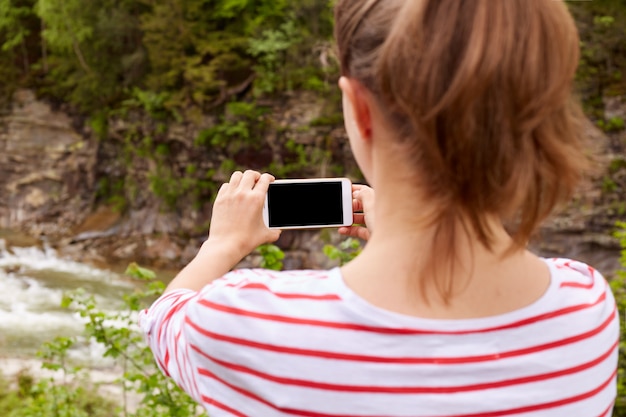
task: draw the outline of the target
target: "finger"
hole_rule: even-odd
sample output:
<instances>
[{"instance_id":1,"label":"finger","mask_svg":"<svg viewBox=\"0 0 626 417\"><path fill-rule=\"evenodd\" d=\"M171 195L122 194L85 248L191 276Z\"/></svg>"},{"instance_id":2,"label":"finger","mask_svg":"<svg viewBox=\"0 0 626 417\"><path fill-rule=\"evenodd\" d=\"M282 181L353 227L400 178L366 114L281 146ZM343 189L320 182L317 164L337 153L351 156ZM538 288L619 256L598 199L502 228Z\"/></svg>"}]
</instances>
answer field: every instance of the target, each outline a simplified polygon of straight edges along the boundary
<instances>
[{"instance_id":1,"label":"finger","mask_svg":"<svg viewBox=\"0 0 626 417\"><path fill-rule=\"evenodd\" d=\"M251 170L247 170L243 175L240 182L239 187L245 190L251 190L254 188L255 184L261 175L259 172Z\"/></svg>"},{"instance_id":2,"label":"finger","mask_svg":"<svg viewBox=\"0 0 626 417\"><path fill-rule=\"evenodd\" d=\"M361 190L370 188L371 187L361 184L353 184L352 187L352 191L359 191Z\"/></svg>"},{"instance_id":3,"label":"finger","mask_svg":"<svg viewBox=\"0 0 626 417\"><path fill-rule=\"evenodd\" d=\"M354 193L353 192L353 197L358 200L361 204L363 212L367 213L371 210L373 210L374 203L375 199L375 195L374 190L368 187L364 187Z\"/></svg>"},{"instance_id":4,"label":"finger","mask_svg":"<svg viewBox=\"0 0 626 417\"><path fill-rule=\"evenodd\" d=\"M269 186L275 179L271 174L265 173L260 176L260 177L256 183L254 190L259 193L263 195L267 193Z\"/></svg>"},{"instance_id":5,"label":"finger","mask_svg":"<svg viewBox=\"0 0 626 417\"><path fill-rule=\"evenodd\" d=\"M279 239L282 232L282 230L278 229L270 229L268 235L267 242L265 243L271 243L275 242Z\"/></svg>"},{"instance_id":6,"label":"finger","mask_svg":"<svg viewBox=\"0 0 626 417\"><path fill-rule=\"evenodd\" d=\"M361 201L357 199L353 199L353 211L354 213L361 212L363 211L363 207Z\"/></svg>"},{"instance_id":7,"label":"finger","mask_svg":"<svg viewBox=\"0 0 626 417\"><path fill-rule=\"evenodd\" d=\"M217 198L224 195L227 192L229 183L223 183L220 187L217 194Z\"/></svg>"},{"instance_id":8,"label":"finger","mask_svg":"<svg viewBox=\"0 0 626 417\"><path fill-rule=\"evenodd\" d=\"M365 225L365 215L361 213L354 213L353 216L353 223L357 225Z\"/></svg>"},{"instance_id":9,"label":"finger","mask_svg":"<svg viewBox=\"0 0 626 417\"><path fill-rule=\"evenodd\" d=\"M365 228L360 226L352 226L348 227L342 227L337 230L342 235L350 237L355 237L364 240L369 240L370 235L369 230Z\"/></svg>"},{"instance_id":10,"label":"finger","mask_svg":"<svg viewBox=\"0 0 626 417\"><path fill-rule=\"evenodd\" d=\"M243 177L243 173L240 171L235 171L231 176L229 183L232 187L234 190L237 186L238 187L242 177Z\"/></svg>"},{"instance_id":11,"label":"finger","mask_svg":"<svg viewBox=\"0 0 626 417\"><path fill-rule=\"evenodd\" d=\"M367 241L370 239L371 234L368 228L359 228L357 231L357 237L362 240Z\"/></svg>"}]
</instances>

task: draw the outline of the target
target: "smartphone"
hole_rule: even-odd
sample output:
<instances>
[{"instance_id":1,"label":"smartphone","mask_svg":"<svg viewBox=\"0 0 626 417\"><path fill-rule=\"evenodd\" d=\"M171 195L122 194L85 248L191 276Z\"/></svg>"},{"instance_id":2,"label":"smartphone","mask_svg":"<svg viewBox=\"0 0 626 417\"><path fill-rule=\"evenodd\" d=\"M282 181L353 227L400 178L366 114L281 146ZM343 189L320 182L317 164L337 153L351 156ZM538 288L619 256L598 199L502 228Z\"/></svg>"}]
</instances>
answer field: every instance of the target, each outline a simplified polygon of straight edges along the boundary
<instances>
[{"instance_id":1,"label":"smartphone","mask_svg":"<svg viewBox=\"0 0 626 417\"><path fill-rule=\"evenodd\" d=\"M346 178L323 179L303 179L277 180L270 184L266 197L263 213L264 222L270 229L306 229L349 226L353 224L352 191L352 182Z\"/></svg>"}]
</instances>

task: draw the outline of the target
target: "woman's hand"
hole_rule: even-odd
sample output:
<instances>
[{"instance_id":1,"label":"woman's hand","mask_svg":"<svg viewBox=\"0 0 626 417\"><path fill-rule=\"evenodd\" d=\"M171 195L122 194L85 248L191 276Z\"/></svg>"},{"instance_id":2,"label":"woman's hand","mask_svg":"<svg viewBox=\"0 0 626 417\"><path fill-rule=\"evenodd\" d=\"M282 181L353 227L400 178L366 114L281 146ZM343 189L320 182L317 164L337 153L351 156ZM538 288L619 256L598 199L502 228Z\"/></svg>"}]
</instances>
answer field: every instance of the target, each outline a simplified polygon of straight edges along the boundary
<instances>
[{"instance_id":1,"label":"woman's hand","mask_svg":"<svg viewBox=\"0 0 626 417\"><path fill-rule=\"evenodd\" d=\"M353 199L354 225L349 227L342 227L338 230L340 234L358 238L368 241L373 230L374 205L375 199L375 194L373 189L367 186L363 185L354 184L352 188L353 190Z\"/></svg>"},{"instance_id":2,"label":"woman's hand","mask_svg":"<svg viewBox=\"0 0 626 417\"><path fill-rule=\"evenodd\" d=\"M228 247L243 258L262 244L276 241L280 235L280 230L271 230L264 224L262 216L263 207L269 184L274 181L274 177L269 174L262 174L249 170L244 173L238 171L232 174L230 181L221 186L214 204L209 233L208 240Z\"/></svg>"},{"instance_id":3,"label":"woman's hand","mask_svg":"<svg viewBox=\"0 0 626 417\"><path fill-rule=\"evenodd\" d=\"M268 174L263 174L253 171L246 171L245 173L237 172L233 173L229 183L223 184L219 191L214 205L208 239L204 243L196 256L169 284L165 292L181 289L199 290L214 280L224 275L246 256L263 243L273 242L279 238L280 230L270 230L263 222L262 213L265 197L270 183L274 181L274 177Z\"/></svg>"}]
</instances>

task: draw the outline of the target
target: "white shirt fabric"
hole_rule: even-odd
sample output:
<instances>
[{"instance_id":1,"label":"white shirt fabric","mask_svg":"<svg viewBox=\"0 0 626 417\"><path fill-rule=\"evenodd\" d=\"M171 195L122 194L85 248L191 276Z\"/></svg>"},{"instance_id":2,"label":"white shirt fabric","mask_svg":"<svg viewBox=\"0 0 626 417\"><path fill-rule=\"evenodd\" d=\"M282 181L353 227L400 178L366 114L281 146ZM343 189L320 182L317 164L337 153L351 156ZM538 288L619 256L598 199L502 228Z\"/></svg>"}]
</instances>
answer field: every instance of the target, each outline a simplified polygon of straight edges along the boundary
<instances>
[{"instance_id":1,"label":"white shirt fabric","mask_svg":"<svg viewBox=\"0 0 626 417\"><path fill-rule=\"evenodd\" d=\"M615 398L619 334L619 316L613 296L605 279L588 265L568 259L545 259L551 271L551 283L545 294L530 306L502 315L468 320L432 320L402 315L375 307L347 288L338 268L327 271L300 271L236 270L206 286L202 291L178 290L166 294L140 315L140 323L160 368L206 408L211 417L233 416L390 417L603 417L611 415Z\"/></svg>"}]
</instances>

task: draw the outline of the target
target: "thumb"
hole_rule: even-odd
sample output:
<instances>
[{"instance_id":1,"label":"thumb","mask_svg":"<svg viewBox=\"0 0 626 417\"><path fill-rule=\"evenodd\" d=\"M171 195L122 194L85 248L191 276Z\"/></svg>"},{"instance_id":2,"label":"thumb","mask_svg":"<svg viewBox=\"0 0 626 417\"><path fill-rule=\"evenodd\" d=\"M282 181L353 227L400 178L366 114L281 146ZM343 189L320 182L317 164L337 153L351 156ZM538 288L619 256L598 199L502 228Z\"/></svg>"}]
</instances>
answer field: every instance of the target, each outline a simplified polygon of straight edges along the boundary
<instances>
[{"instance_id":1,"label":"thumb","mask_svg":"<svg viewBox=\"0 0 626 417\"><path fill-rule=\"evenodd\" d=\"M272 243L277 241L280 237L282 232L282 230L278 229L270 229L268 234L267 241L268 243Z\"/></svg>"}]
</instances>

